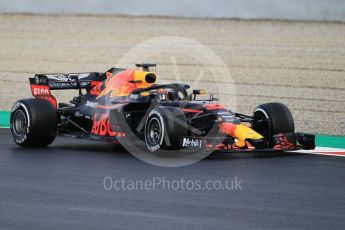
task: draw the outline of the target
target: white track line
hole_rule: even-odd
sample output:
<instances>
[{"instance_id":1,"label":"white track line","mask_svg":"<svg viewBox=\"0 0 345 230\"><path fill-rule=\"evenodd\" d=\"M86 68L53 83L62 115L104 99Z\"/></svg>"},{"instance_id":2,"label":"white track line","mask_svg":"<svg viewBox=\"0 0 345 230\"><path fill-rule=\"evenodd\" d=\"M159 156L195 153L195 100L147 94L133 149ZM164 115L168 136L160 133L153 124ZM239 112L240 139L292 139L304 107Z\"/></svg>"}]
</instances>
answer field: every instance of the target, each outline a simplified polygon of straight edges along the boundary
<instances>
[{"instance_id":1,"label":"white track line","mask_svg":"<svg viewBox=\"0 0 345 230\"><path fill-rule=\"evenodd\" d=\"M319 155L336 156L345 157L345 149L334 148L326 147L316 147L316 149L314 150L300 150L295 152L310 154Z\"/></svg>"}]
</instances>

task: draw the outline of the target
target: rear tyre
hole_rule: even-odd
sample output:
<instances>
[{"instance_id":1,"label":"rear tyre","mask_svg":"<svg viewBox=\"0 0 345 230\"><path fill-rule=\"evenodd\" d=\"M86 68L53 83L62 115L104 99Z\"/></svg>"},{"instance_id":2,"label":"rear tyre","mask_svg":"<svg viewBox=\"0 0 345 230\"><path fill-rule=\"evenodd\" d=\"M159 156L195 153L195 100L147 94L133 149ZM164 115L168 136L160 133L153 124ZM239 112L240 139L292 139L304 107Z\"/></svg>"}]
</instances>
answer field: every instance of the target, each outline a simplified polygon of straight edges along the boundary
<instances>
[{"instance_id":1,"label":"rear tyre","mask_svg":"<svg viewBox=\"0 0 345 230\"><path fill-rule=\"evenodd\" d=\"M160 149L166 149L171 150L180 148L179 142L181 137L188 135L188 131L187 122L185 115L180 109L173 107L157 107L151 111L146 121L145 128L145 134L144 132L146 146L150 152L154 152Z\"/></svg>"},{"instance_id":2,"label":"rear tyre","mask_svg":"<svg viewBox=\"0 0 345 230\"><path fill-rule=\"evenodd\" d=\"M271 148L274 144L274 135L285 133L283 134L293 134L295 130L294 127L294 122L293 117L290 111L286 105L279 103L266 103L268 104L263 104L257 107L254 111L253 117L254 117L253 129L265 137L268 141Z\"/></svg>"},{"instance_id":3,"label":"rear tyre","mask_svg":"<svg viewBox=\"0 0 345 230\"><path fill-rule=\"evenodd\" d=\"M56 136L57 132L57 114L56 110L51 103L46 100L40 99L25 99L19 101L15 103L11 110L10 123L10 128L13 139L15 143L21 146L26 147L43 147L47 146L53 142Z\"/></svg>"}]
</instances>

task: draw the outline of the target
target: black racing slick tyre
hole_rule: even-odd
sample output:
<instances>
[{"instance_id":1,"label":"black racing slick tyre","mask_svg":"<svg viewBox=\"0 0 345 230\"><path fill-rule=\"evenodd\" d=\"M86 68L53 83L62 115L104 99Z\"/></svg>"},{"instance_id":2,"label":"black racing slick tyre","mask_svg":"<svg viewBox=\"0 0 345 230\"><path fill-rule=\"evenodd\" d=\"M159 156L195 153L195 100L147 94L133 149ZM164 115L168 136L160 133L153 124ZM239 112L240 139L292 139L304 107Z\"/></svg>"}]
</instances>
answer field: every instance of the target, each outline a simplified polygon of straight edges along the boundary
<instances>
[{"instance_id":1,"label":"black racing slick tyre","mask_svg":"<svg viewBox=\"0 0 345 230\"><path fill-rule=\"evenodd\" d=\"M13 137L14 142L19 145L25 147L43 147L47 146L53 142L56 136L57 132L57 114L56 110L51 103L46 100L40 99L23 99L25 100L20 100L14 104L11 111L10 122L10 127L11 133Z\"/></svg>"},{"instance_id":2,"label":"black racing slick tyre","mask_svg":"<svg viewBox=\"0 0 345 230\"><path fill-rule=\"evenodd\" d=\"M170 150L175 149L180 149L180 138L188 135L188 130L187 121L185 115L179 108L171 107L157 107L151 111L147 118L145 125L145 134L144 132L146 146L150 152L154 152L160 149Z\"/></svg>"},{"instance_id":3,"label":"black racing slick tyre","mask_svg":"<svg viewBox=\"0 0 345 230\"><path fill-rule=\"evenodd\" d=\"M254 111L253 117L254 117L253 129L265 137L268 141L270 146L273 146L274 139L274 135L285 133L283 134L293 134L295 129L294 126L294 122L293 117L290 111L286 105L279 103L267 103L261 105L257 107Z\"/></svg>"}]
</instances>

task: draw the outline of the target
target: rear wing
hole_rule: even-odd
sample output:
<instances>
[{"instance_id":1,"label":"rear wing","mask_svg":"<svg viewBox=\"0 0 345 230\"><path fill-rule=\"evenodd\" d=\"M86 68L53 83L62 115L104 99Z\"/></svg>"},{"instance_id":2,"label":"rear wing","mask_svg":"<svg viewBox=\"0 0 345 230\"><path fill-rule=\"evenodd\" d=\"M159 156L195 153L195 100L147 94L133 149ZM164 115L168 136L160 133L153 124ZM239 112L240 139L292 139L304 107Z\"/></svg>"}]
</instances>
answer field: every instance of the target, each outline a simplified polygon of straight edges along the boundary
<instances>
[{"instance_id":1,"label":"rear wing","mask_svg":"<svg viewBox=\"0 0 345 230\"><path fill-rule=\"evenodd\" d=\"M80 94L82 89L90 90L94 84L91 82L95 82L99 83L103 80L102 75L104 74L92 72L94 73L82 73L60 74L36 74L34 78L29 78L32 94L34 97L47 100L52 103L53 107L57 107L57 103L55 97L51 94L51 90L65 90L72 89L79 90Z\"/></svg>"},{"instance_id":2,"label":"rear wing","mask_svg":"<svg viewBox=\"0 0 345 230\"><path fill-rule=\"evenodd\" d=\"M56 90L77 89L84 89L88 88L91 84L91 82L98 78L101 74L99 73L73 73L69 74L36 74L34 78L30 78L30 84L48 86L50 90Z\"/></svg>"}]
</instances>

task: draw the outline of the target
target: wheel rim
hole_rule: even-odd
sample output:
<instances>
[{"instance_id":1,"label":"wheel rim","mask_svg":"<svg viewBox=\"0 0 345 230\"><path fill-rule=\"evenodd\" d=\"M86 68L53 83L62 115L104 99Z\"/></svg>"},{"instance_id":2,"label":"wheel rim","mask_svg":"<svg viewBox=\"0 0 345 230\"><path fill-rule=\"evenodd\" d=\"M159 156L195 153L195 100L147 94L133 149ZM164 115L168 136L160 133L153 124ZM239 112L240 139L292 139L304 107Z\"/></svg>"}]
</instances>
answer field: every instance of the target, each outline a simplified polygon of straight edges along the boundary
<instances>
[{"instance_id":1,"label":"wheel rim","mask_svg":"<svg viewBox=\"0 0 345 230\"><path fill-rule=\"evenodd\" d=\"M13 118L13 129L14 133L18 136L21 136L25 134L27 129L27 119L23 111L19 110L17 110L14 115Z\"/></svg>"},{"instance_id":2,"label":"wheel rim","mask_svg":"<svg viewBox=\"0 0 345 230\"><path fill-rule=\"evenodd\" d=\"M162 135L162 129L160 121L156 118L155 117L151 119L148 126L147 133L148 141L151 146L154 146L160 144L161 139Z\"/></svg>"},{"instance_id":3,"label":"wheel rim","mask_svg":"<svg viewBox=\"0 0 345 230\"><path fill-rule=\"evenodd\" d=\"M270 136L270 124L268 116L262 111L258 110L256 112L255 110L254 118L257 122L257 120L267 119L267 122L262 123L259 125L256 124L254 127L254 129L266 138L269 138Z\"/></svg>"}]
</instances>

